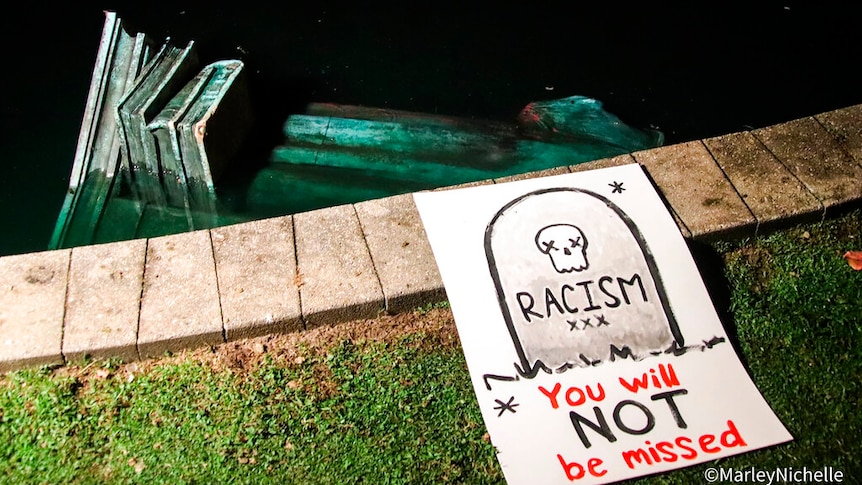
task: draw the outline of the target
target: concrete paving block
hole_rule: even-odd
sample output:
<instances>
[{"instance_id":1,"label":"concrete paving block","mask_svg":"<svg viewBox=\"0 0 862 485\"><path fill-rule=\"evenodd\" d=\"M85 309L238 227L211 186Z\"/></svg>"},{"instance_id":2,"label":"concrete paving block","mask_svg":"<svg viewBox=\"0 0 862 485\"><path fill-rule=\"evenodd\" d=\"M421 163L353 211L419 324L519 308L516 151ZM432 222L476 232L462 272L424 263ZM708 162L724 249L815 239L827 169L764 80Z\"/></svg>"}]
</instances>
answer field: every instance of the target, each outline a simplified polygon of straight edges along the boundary
<instances>
[{"instance_id":1,"label":"concrete paving block","mask_svg":"<svg viewBox=\"0 0 862 485\"><path fill-rule=\"evenodd\" d=\"M536 178L570 173L569 168L564 166L544 170L513 175L494 179L494 183L503 183L522 180L526 180Z\"/></svg>"},{"instance_id":2,"label":"concrete paving block","mask_svg":"<svg viewBox=\"0 0 862 485\"><path fill-rule=\"evenodd\" d=\"M292 217L286 216L215 228L211 230L225 334L228 341L274 333L283 333L302 329L302 324L295 256Z\"/></svg>"},{"instance_id":3,"label":"concrete paving block","mask_svg":"<svg viewBox=\"0 0 862 485\"><path fill-rule=\"evenodd\" d=\"M862 165L862 104L852 106L816 115L815 119L819 122L831 133L835 136L838 145L851 155L858 164Z\"/></svg>"},{"instance_id":4,"label":"concrete paving block","mask_svg":"<svg viewBox=\"0 0 862 485\"><path fill-rule=\"evenodd\" d=\"M684 225L689 229L693 238L700 239L711 239L730 235L741 237L755 234L756 224L755 218L700 140L633 153L634 158L645 167L648 173Z\"/></svg>"},{"instance_id":5,"label":"concrete paving block","mask_svg":"<svg viewBox=\"0 0 862 485\"><path fill-rule=\"evenodd\" d=\"M703 140L717 162L753 213L758 224L758 232L766 232L791 224L821 220L823 213L823 206L799 180L770 152L749 132L741 132Z\"/></svg>"},{"instance_id":6,"label":"concrete paving block","mask_svg":"<svg viewBox=\"0 0 862 485\"><path fill-rule=\"evenodd\" d=\"M596 160L584 163L573 165L568 167L571 172L579 172L603 168L606 168L636 163L636 161L631 154L624 154L618 156Z\"/></svg>"},{"instance_id":7,"label":"concrete paving block","mask_svg":"<svg viewBox=\"0 0 862 485\"><path fill-rule=\"evenodd\" d=\"M138 359L137 345L138 321L147 241L143 239L72 248L63 342L63 353L68 361L78 361L87 356L95 358L119 358L127 362Z\"/></svg>"},{"instance_id":8,"label":"concrete paving block","mask_svg":"<svg viewBox=\"0 0 862 485\"><path fill-rule=\"evenodd\" d=\"M138 350L142 358L156 357L183 349L223 343L223 330L211 240L209 230L156 237L148 240L140 314L138 340Z\"/></svg>"},{"instance_id":9,"label":"concrete paving block","mask_svg":"<svg viewBox=\"0 0 862 485\"><path fill-rule=\"evenodd\" d=\"M374 317L384 310L384 297L353 205L342 205L293 215L294 225L300 294L303 317L308 327Z\"/></svg>"},{"instance_id":10,"label":"concrete paving block","mask_svg":"<svg viewBox=\"0 0 862 485\"><path fill-rule=\"evenodd\" d=\"M826 212L862 198L862 166L856 163L847 152L842 149L835 137L813 118L809 117L755 130L751 132L822 202Z\"/></svg>"},{"instance_id":11,"label":"concrete paving block","mask_svg":"<svg viewBox=\"0 0 862 485\"><path fill-rule=\"evenodd\" d=\"M423 305L445 300L446 296L442 280L429 242L411 194L406 194L354 204L368 245L369 250L382 287L387 310L393 313L412 310Z\"/></svg>"},{"instance_id":12,"label":"concrete paving block","mask_svg":"<svg viewBox=\"0 0 862 485\"><path fill-rule=\"evenodd\" d=\"M0 373L28 367L63 364L62 343L64 309L71 249L0 257Z\"/></svg>"},{"instance_id":13,"label":"concrete paving block","mask_svg":"<svg viewBox=\"0 0 862 485\"><path fill-rule=\"evenodd\" d=\"M468 182L456 185L439 187L431 190L436 191L450 190L454 189L467 188L486 185L493 184L495 180L491 179Z\"/></svg>"}]
</instances>

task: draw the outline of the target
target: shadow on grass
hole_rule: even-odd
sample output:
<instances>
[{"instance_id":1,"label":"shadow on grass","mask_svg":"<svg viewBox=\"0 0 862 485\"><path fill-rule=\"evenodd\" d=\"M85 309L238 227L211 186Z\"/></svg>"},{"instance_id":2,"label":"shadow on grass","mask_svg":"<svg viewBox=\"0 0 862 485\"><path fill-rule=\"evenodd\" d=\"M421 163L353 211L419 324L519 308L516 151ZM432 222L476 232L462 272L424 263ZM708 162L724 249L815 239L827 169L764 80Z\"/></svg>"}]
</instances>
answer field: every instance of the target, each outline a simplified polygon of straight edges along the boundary
<instances>
[{"instance_id":1,"label":"shadow on grass","mask_svg":"<svg viewBox=\"0 0 862 485\"><path fill-rule=\"evenodd\" d=\"M730 343L749 375L751 372L740 342L735 319L731 309L731 285L727 278L727 267L721 254L710 244L693 240L686 240L687 244L700 273L704 284Z\"/></svg>"}]
</instances>

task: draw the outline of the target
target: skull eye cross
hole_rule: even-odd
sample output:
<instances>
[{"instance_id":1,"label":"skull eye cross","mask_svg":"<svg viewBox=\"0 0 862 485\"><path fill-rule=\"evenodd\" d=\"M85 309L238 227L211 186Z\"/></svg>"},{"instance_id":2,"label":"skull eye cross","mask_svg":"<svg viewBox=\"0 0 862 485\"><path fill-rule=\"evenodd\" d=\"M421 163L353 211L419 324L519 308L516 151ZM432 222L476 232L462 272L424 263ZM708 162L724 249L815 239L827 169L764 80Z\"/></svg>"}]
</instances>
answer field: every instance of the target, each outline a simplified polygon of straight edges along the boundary
<instances>
[{"instance_id":1,"label":"skull eye cross","mask_svg":"<svg viewBox=\"0 0 862 485\"><path fill-rule=\"evenodd\" d=\"M588 242L582 231L576 226L569 224L553 224L540 229L535 236L535 243L540 252L550 257L554 269L559 273L579 272L587 269L589 265L586 254Z\"/></svg>"}]
</instances>

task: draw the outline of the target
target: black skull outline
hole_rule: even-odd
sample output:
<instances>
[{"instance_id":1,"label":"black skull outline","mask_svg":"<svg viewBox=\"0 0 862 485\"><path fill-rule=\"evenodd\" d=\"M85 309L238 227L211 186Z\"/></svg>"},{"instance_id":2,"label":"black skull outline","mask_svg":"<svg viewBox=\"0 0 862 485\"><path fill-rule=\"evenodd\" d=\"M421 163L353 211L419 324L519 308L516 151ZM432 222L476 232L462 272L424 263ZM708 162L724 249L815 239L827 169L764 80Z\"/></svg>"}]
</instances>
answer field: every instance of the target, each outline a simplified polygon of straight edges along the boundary
<instances>
[{"instance_id":1,"label":"black skull outline","mask_svg":"<svg viewBox=\"0 0 862 485\"><path fill-rule=\"evenodd\" d=\"M539 230L535 237L535 243L540 252L549 256L555 270L562 274L586 270L589 266L586 253L588 242L580 228L571 224L560 223L546 226Z\"/></svg>"}]
</instances>

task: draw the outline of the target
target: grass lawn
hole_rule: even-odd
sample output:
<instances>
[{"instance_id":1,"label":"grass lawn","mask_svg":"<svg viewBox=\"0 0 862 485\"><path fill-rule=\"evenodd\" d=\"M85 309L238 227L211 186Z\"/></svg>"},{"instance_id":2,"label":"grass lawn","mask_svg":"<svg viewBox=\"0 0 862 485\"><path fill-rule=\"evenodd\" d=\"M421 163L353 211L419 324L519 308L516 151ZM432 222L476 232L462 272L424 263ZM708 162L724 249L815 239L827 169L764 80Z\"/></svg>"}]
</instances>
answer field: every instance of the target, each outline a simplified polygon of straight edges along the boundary
<instances>
[{"instance_id":1,"label":"grass lawn","mask_svg":"<svg viewBox=\"0 0 862 485\"><path fill-rule=\"evenodd\" d=\"M476 403L450 311L441 305L410 313L316 329L298 334L242 341L145 362L129 363L94 361L59 368L14 372L0 378L0 481L4 483L401 483L504 483ZM801 226L753 240L693 246L694 253L731 339L759 389L794 437L794 442L718 461L721 467L772 469L831 466L845 473L845 484L862 481L862 414L858 410L862 396L862 271L853 271L841 256L848 250L862 250L862 209L823 223ZM638 480L632 483L703 483L702 471L715 462Z\"/></svg>"}]
</instances>

